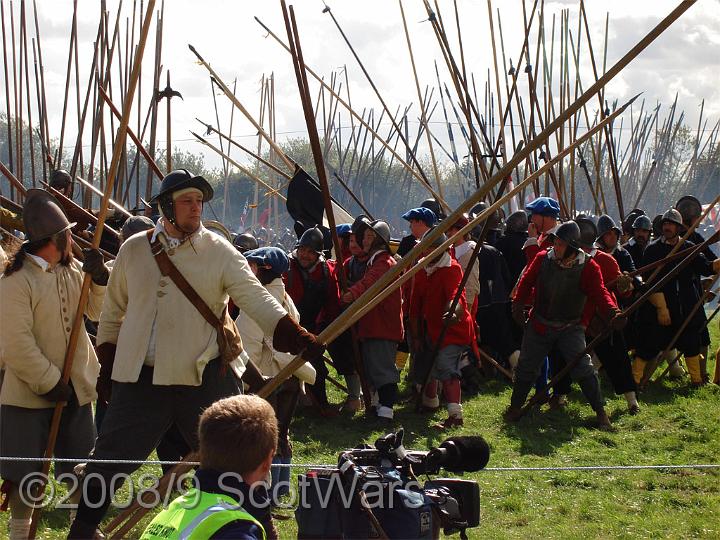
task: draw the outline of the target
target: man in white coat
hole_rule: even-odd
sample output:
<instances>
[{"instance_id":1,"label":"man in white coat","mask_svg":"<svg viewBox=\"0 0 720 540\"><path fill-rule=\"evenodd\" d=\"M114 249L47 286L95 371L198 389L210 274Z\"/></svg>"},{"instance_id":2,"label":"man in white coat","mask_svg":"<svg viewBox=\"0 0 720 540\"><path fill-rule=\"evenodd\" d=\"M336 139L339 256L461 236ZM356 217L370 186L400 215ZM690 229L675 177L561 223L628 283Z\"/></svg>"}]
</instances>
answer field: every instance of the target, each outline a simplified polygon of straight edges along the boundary
<instances>
[{"instance_id":1,"label":"man in white coat","mask_svg":"<svg viewBox=\"0 0 720 540\"><path fill-rule=\"evenodd\" d=\"M315 359L325 348L287 315L286 311L256 279L243 256L226 240L204 228L201 221L203 204L212 198L213 189L204 178L182 169L169 172L163 180L159 192L151 201L159 204L161 217L154 230L132 236L121 246L110 278L98 330L98 354L102 367L98 383L100 398L107 400L110 393L109 406L91 457L97 460L145 460L170 425L174 422L191 448L197 449L197 424L200 412L217 400L241 392L233 370L224 365L219 354L216 331L170 278L162 275L151 250L151 242L157 241L179 272L217 317L222 315L229 298L273 338L275 349ZM86 466L83 496L68 538L92 538L109 505L113 491L120 487L123 476L136 470L138 465L91 462Z\"/></svg>"},{"instance_id":2,"label":"man in white coat","mask_svg":"<svg viewBox=\"0 0 720 540\"><path fill-rule=\"evenodd\" d=\"M28 238L12 256L0 281L0 365L4 365L5 372L0 397L0 455L33 458L43 457L46 448L53 411L57 403L64 403L54 456L65 458L87 456L95 438L92 409L99 366L95 352L83 325L80 330L68 384L62 378L65 356L84 277L83 270L90 272L93 278L84 315L93 320L98 320L108 274L98 250L86 252L83 268L73 257L70 228L75 224L69 222L56 199L45 190L31 189L26 194L23 211L24 229ZM32 510L26 482L41 471L41 461L1 461L0 474L4 482L3 491L8 493L11 516L8 536L13 540L27 538ZM55 475L61 480L72 483L73 463L60 462L55 465Z\"/></svg>"}]
</instances>

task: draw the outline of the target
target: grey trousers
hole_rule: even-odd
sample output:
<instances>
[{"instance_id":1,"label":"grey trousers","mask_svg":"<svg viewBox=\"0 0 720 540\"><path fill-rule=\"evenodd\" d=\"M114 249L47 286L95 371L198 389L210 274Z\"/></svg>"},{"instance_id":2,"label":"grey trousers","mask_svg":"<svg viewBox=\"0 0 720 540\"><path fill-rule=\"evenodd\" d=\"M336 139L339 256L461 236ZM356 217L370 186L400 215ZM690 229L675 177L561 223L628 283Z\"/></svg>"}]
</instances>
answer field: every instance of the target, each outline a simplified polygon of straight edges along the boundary
<instances>
[{"instance_id":1,"label":"grey trousers","mask_svg":"<svg viewBox=\"0 0 720 540\"><path fill-rule=\"evenodd\" d=\"M584 328L579 325L568 327L561 330L555 330L548 327L542 335L535 330L532 320L525 327L518 364L516 369L511 404L515 407L521 407L525 401L540 372L541 366L551 349L556 349L570 362L581 354L586 345ZM585 353L570 372L572 379L578 382L583 393L593 409L597 412L604 407L604 399L601 393L598 377L591 363L590 356Z\"/></svg>"}]
</instances>

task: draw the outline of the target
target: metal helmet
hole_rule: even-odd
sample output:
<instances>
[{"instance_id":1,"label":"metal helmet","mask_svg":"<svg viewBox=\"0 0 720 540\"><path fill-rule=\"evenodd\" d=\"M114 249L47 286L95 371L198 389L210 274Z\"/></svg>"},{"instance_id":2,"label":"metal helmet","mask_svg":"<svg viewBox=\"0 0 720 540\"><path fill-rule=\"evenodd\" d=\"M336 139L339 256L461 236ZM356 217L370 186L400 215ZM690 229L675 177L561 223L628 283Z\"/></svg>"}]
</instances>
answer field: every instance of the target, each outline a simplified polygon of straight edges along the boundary
<instances>
[{"instance_id":1,"label":"metal helmet","mask_svg":"<svg viewBox=\"0 0 720 540\"><path fill-rule=\"evenodd\" d=\"M682 216L679 211L673 208L669 208L662 216L660 225L667 221L674 223L680 226L684 226Z\"/></svg>"},{"instance_id":2,"label":"metal helmet","mask_svg":"<svg viewBox=\"0 0 720 540\"><path fill-rule=\"evenodd\" d=\"M506 223L506 231L516 233L520 233L527 232L529 224L528 217L526 212L522 210L517 210L519 211L514 212L507 218Z\"/></svg>"},{"instance_id":3,"label":"metal helmet","mask_svg":"<svg viewBox=\"0 0 720 540\"><path fill-rule=\"evenodd\" d=\"M640 215L633 221L632 225L632 229L635 230L640 229L649 231L653 231L653 226L651 221L649 217L645 215Z\"/></svg>"},{"instance_id":4,"label":"metal helmet","mask_svg":"<svg viewBox=\"0 0 720 540\"><path fill-rule=\"evenodd\" d=\"M588 218L578 218L574 221L579 229L579 243L581 247L588 248L592 248L598 235L598 228L592 220ZM566 240L558 235L561 225L555 235L564 240Z\"/></svg>"},{"instance_id":5,"label":"metal helmet","mask_svg":"<svg viewBox=\"0 0 720 540\"><path fill-rule=\"evenodd\" d=\"M129 216L122 226L120 231L124 240L126 240L135 234L147 230L152 229L156 226L151 219L145 216Z\"/></svg>"},{"instance_id":6,"label":"metal helmet","mask_svg":"<svg viewBox=\"0 0 720 540\"><path fill-rule=\"evenodd\" d=\"M161 210L164 215L171 223L175 224L175 218L174 203L172 195L173 193L186 188L195 188L200 190L203 194L203 203L209 202L213 197L214 191L210 184L201 176L195 176L185 169L177 169L168 173L162 180L159 191L150 201L150 203L158 203Z\"/></svg>"},{"instance_id":7,"label":"metal helmet","mask_svg":"<svg viewBox=\"0 0 720 540\"><path fill-rule=\"evenodd\" d=\"M630 213L626 215L625 219L622 224L622 228L624 233L629 234L632 232L633 224L636 218L646 214L643 210L639 208L634 208Z\"/></svg>"},{"instance_id":8,"label":"metal helmet","mask_svg":"<svg viewBox=\"0 0 720 540\"><path fill-rule=\"evenodd\" d=\"M297 247L306 247L317 253L318 255L322 255L324 246L324 236L322 231L317 226L312 228L308 229L303 233L298 242Z\"/></svg>"},{"instance_id":9,"label":"metal helmet","mask_svg":"<svg viewBox=\"0 0 720 540\"><path fill-rule=\"evenodd\" d=\"M381 220L376 220L369 223L369 226L373 231L384 243L388 250L390 250L390 230L389 225L385 222Z\"/></svg>"},{"instance_id":10,"label":"metal helmet","mask_svg":"<svg viewBox=\"0 0 720 540\"><path fill-rule=\"evenodd\" d=\"M351 232L357 236L364 234L365 229L369 227L371 221L366 215L362 214L357 216L351 226Z\"/></svg>"},{"instance_id":11,"label":"metal helmet","mask_svg":"<svg viewBox=\"0 0 720 540\"><path fill-rule=\"evenodd\" d=\"M599 240L606 233L612 230L616 232L619 238L622 234L621 230L615 223L611 216L604 214L598 219L597 226L597 239Z\"/></svg>"},{"instance_id":12,"label":"metal helmet","mask_svg":"<svg viewBox=\"0 0 720 540\"><path fill-rule=\"evenodd\" d=\"M51 172L50 177L49 186L59 191L62 191L72 184L72 177L68 171L63 169L58 169Z\"/></svg>"},{"instance_id":13,"label":"metal helmet","mask_svg":"<svg viewBox=\"0 0 720 540\"><path fill-rule=\"evenodd\" d=\"M573 221L568 221L558 226L553 233L556 237L564 241L573 248L577 249L581 248L580 241L581 243L581 231L577 222Z\"/></svg>"},{"instance_id":14,"label":"metal helmet","mask_svg":"<svg viewBox=\"0 0 720 540\"><path fill-rule=\"evenodd\" d=\"M23 221L25 232L28 242L35 242L49 238L76 225L68 220L63 209L55 197L47 191L40 189L29 189L26 194L23 209Z\"/></svg>"},{"instance_id":15,"label":"metal helmet","mask_svg":"<svg viewBox=\"0 0 720 540\"><path fill-rule=\"evenodd\" d=\"M488 223L488 231L502 231L502 216L497 210L493 210L487 217L487 218L479 223L477 234L481 231L482 227L486 220ZM471 209L469 217L473 219L489 208L488 204L481 201Z\"/></svg>"},{"instance_id":16,"label":"metal helmet","mask_svg":"<svg viewBox=\"0 0 720 540\"><path fill-rule=\"evenodd\" d=\"M680 198L674 206L681 215L685 226L691 226L694 221L702 215L702 206L699 200L695 197L691 195L687 195Z\"/></svg>"},{"instance_id":17,"label":"metal helmet","mask_svg":"<svg viewBox=\"0 0 720 540\"><path fill-rule=\"evenodd\" d=\"M432 199L427 199L421 203L420 207L423 207L431 210L436 216L438 221L445 219L446 215L441 205L436 200L431 198Z\"/></svg>"},{"instance_id":18,"label":"metal helmet","mask_svg":"<svg viewBox=\"0 0 720 540\"><path fill-rule=\"evenodd\" d=\"M242 253L252 250L258 249L259 245L258 240L251 234L246 232L237 235L233 241L233 245Z\"/></svg>"}]
</instances>

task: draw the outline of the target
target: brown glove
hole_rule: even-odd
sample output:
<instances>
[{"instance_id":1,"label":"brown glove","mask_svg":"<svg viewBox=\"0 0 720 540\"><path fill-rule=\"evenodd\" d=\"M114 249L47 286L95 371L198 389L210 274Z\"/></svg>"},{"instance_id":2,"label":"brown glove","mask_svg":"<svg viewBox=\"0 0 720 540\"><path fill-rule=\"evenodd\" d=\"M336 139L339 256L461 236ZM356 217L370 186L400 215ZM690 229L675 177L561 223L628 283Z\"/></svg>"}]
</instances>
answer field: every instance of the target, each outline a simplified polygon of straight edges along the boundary
<instances>
[{"instance_id":1,"label":"brown glove","mask_svg":"<svg viewBox=\"0 0 720 540\"><path fill-rule=\"evenodd\" d=\"M72 387L67 383L65 383L61 378L51 390L44 394L40 396L48 401L57 403L70 401L74 393Z\"/></svg>"},{"instance_id":2,"label":"brown glove","mask_svg":"<svg viewBox=\"0 0 720 540\"><path fill-rule=\"evenodd\" d=\"M517 302L512 302L511 307L511 313L514 320L519 326L524 326L526 322L526 317L524 307L521 303Z\"/></svg>"},{"instance_id":3,"label":"brown glove","mask_svg":"<svg viewBox=\"0 0 720 540\"><path fill-rule=\"evenodd\" d=\"M315 335L309 332L292 319L289 315L286 315L279 320L274 331L273 338L273 348L278 351L285 352L296 355L304 351L303 357L310 362L322 356L326 348L324 344L318 342Z\"/></svg>"},{"instance_id":4,"label":"brown glove","mask_svg":"<svg viewBox=\"0 0 720 540\"><path fill-rule=\"evenodd\" d=\"M101 368L96 384L96 391L98 395L98 402L107 405L111 399L112 385L112 379L111 379L117 344L106 342L96 346L96 352Z\"/></svg>"}]
</instances>

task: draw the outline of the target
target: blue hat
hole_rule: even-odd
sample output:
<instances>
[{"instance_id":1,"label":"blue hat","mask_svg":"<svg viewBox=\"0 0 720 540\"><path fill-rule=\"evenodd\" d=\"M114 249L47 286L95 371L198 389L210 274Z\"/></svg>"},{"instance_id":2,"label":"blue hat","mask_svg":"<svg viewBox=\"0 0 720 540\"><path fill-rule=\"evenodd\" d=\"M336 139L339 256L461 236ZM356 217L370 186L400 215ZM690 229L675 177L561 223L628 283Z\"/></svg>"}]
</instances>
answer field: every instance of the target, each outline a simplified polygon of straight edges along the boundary
<instances>
[{"instance_id":1,"label":"blue hat","mask_svg":"<svg viewBox=\"0 0 720 540\"><path fill-rule=\"evenodd\" d=\"M277 274L282 274L288 271L289 267L289 260L287 255L282 249L275 247L263 247L243 253L245 257L249 262L254 262L261 266L270 266L273 272Z\"/></svg>"},{"instance_id":2,"label":"blue hat","mask_svg":"<svg viewBox=\"0 0 720 540\"><path fill-rule=\"evenodd\" d=\"M344 223L336 225L336 231L338 236L341 237L346 236L351 234L351 224L347 223Z\"/></svg>"},{"instance_id":3,"label":"blue hat","mask_svg":"<svg viewBox=\"0 0 720 540\"><path fill-rule=\"evenodd\" d=\"M555 218L559 217L560 209L558 202L550 197L538 197L526 206L526 209L532 214L537 214L547 216L555 217Z\"/></svg>"},{"instance_id":4,"label":"blue hat","mask_svg":"<svg viewBox=\"0 0 720 540\"><path fill-rule=\"evenodd\" d=\"M414 208L402 215L402 218L408 221L413 220L419 220L424 222L428 226L432 226L437 222L436 214L431 210L427 208L421 207L417 207L419 208Z\"/></svg>"}]
</instances>

